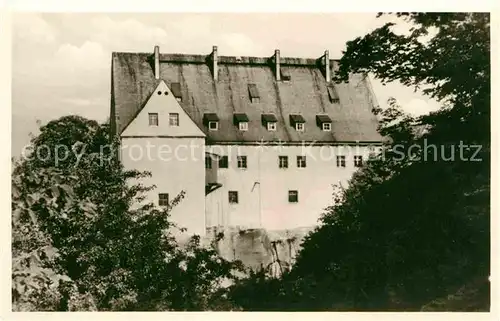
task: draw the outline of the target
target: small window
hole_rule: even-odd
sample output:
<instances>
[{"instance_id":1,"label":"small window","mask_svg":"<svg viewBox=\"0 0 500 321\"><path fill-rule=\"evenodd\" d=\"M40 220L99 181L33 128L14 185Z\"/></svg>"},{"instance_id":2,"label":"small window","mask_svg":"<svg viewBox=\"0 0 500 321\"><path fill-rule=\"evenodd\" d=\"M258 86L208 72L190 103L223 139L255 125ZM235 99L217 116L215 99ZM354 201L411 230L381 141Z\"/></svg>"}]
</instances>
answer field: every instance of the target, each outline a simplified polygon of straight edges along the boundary
<instances>
[{"instance_id":1,"label":"small window","mask_svg":"<svg viewBox=\"0 0 500 321\"><path fill-rule=\"evenodd\" d=\"M209 130L218 130L218 122L216 121L210 121L208 124Z\"/></svg>"},{"instance_id":2,"label":"small window","mask_svg":"<svg viewBox=\"0 0 500 321\"><path fill-rule=\"evenodd\" d=\"M219 160L219 168L228 168L228 156L222 156Z\"/></svg>"},{"instance_id":3,"label":"small window","mask_svg":"<svg viewBox=\"0 0 500 321\"><path fill-rule=\"evenodd\" d=\"M247 168L247 156L237 156L237 164L238 168Z\"/></svg>"},{"instance_id":4,"label":"small window","mask_svg":"<svg viewBox=\"0 0 500 321\"><path fill-rule=\"evenodd\" d=\"M228 194L228 199L230 204L237 204L238 202L238 192L236 191L229 191Z\"/></svg>"},{"instance_id":5,"label":"small window","mask_svg":"<svg viewBox=\"0 0 500 321\"><path fill-rule=\"evenodd\" d=\"M359 156L354 156L354 166L357 167L362 167L363 163L363 157L358 155Z\"/></svg>"},{"instance_id":6,"label":"small window","mask_svg":"<svg viewBox=\"0 0 500 321\"><path fill-rule=\"evenodd\" d=\"M322 126L322 130L325 131L331 131L331 123L323 123Z\"/></svg>"},{"instance_id":7,"label":"small window","mask_svg":"<svg viewBox=\"0 0 500 321\"><path fill-rule=\"evenodd\" d=\"M169 125L172 126L179 126L179 114L177 113L170 113L169 116Z\"/></svg>"},{"instance_id":8,"label":"small window","mask_svg":"<svg viewBox=\"0 0 500 321\"><path fill-rule=\"evenodd\" d=\"M206 156L205 159L205 168L207 169L211 169L212 167L212 158L210 156Z\"/></svg>"},{"instance_id":9,"label":"small window","mask_svg":"<svg viewBox=\"0 0 500 321\"><path fill-rule=\"evenodd\" d=\"M300 168L305 168L306 166L306 156L297 156L297 167Z\"/></svg>"},{"instance_id":10,"label":"small window","mask_svg":"<svg viewBox=\"0 0 500 321\"><path fill-rule=\"evenodd\" d=\"M339 103L339 97L335 87L332 85L331 85L327 86L327 87L329 98L331 103Z\"/></svg>"},{"instance_id":11,"label":"small window","mask_svg":"<svg viewBox=\"0 0 500 321\"><path fill-rule=\"evenodd\" d=\"M277 126L276 122L269 122L268 121L267 126L268 131L276 131Z\"/></svg>"},{"instance_id":12,"label":"small window","mask_svg":"<svg viewBox=\"0 0 500 321\"><path fill-rule=\"evenodd\" d=\"M169 194L167 193L160 193L158 194L159 198L159 206L168 206L169 204Z\"/></svg>"},{"instance_id":13,"label":"small window","mask_svg":"<svg viewBox=\"0 0 500 321\"><path fill-rule=\"evenodd\" d=\"M338 156L337 155L336 160L337 167L346 167L346 157L344 156Z\"/></svg>"},{"instance_id":14,"label":"small window","mask_svg":"<svg viewBox=\"0 0 500 321\"><path fill-rule=\"evenodd\" d=\"M248 88L250 100L253 103L259 103L260 101L260 97L256 84L248 84Z\"/></svg>"},{"instance_id":15,"label":"small window","mask_svg":"<svg viewBox=\"0 0 500 321\"><path fill-rule=\"evenodd\" d=\"M159 123L158 118L158 113L149 113L149 125L152 126L158 126Z\"/></svg>"},{"instance_id":16,"label":"small window","mask_svg":"<svg viewBox=\"0 0 500 321\"><path fill-rule=\"evenodd\" d=\"M242 131L247 131L248 129L248 122L240 122L239 125L239 130Z\"/></svg>"},{"instance_id":17,"label":"small window","mask_svg":"<svg viewBox=\"0 0 500 321\"><path fill-rule=\"evenodd\" d=\"M279 168L288 168L288 156L279 156Z\"/></svg>"},{"instance_id":18,"label":"small window","mask_svg":"<svg viewBox=\"0 0 500 321\"><path fill-rule=\"evenodd\" d=\"M304 123L296 123L296 130L299 131L304 131Z\"/></svg>"},{"instance_id":19,"label":"small window","mask_svg":"<svg viewBox=\"0 0 500 321\"><path fill-rule=\"evenodd\" d=\"M297 203L298 201L298 191L296 190L289 190L288 195L288 201L291 203Z\"/></svg>"}]
</instances>

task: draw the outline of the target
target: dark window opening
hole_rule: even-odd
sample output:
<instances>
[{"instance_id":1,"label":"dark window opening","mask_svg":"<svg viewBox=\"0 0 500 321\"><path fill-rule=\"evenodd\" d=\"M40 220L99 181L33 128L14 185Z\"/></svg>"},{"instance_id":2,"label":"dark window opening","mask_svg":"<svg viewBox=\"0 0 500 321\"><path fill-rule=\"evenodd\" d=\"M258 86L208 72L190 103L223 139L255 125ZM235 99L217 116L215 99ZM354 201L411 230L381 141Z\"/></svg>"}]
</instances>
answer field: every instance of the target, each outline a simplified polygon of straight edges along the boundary
<instances>
[{"instance_id":1,"label":"dark window opening","mask_svg":"<svg viewBox=\"0 0 500 321\"><path fill-rule=\"evenodd\" d=\"M237 160L238 168L247 168L247 156L237 156Z\"/></svg>"},{"instance_id":2,"label":"dark window opening","mask_svg":"<svg viewBox=\"0 0 500 321\"><path fill-rule=\"evenodd\" d=\"M346 157L344 156L337 156L336 159L337 167L346 167Z\"/></svg>"},{"instance_id":3,"label":"dark window opening","mask_svg":"<svg viewBox=\"0 0 500 321\"><path fill-rule=\"evenodd\" d=\"M219 160L219 168L228 168L228 156L222 156Z\"/></svg>"},{"instance_id":4,"label":"dark window opening","mask_svg":"<svg viewBox=\"0 0 500 321\"><path fill-rule=\"evenodd\" d=\"M288 156L279 156L279 168L288 168Z\"/></svg>"},{"instance_id":5,"label":"dark window opening","mask_svg":"<svg viewBox=\"0 0 500 321\"><path fill-rule=\"evenodd\" d=\"M228 199L230 204L237 204L238 202L238 192L236 191L229 191L228 194Z\"/></svg>"},{"instance_id":6,"label":"dark window opening","mask_svg":"<svg viewBox=\"0 0 500 321\"><path fill-rule=\"evenodd\" d=\"M288 193L288 201L291 203L297 203L298 201L298 191L296 190L290 190Z\"/></svg>"},{"instance_id":7,"label":"dark window opening","mask_svg":"<svg viewBox=\"0 0 500 321\"><path fill-rule=\"evenodd\" d=\"M167 193L160 193L158 194L159 198L159 206L168 206L169 204L169 194Z\"/></svg>"}]
</instances>

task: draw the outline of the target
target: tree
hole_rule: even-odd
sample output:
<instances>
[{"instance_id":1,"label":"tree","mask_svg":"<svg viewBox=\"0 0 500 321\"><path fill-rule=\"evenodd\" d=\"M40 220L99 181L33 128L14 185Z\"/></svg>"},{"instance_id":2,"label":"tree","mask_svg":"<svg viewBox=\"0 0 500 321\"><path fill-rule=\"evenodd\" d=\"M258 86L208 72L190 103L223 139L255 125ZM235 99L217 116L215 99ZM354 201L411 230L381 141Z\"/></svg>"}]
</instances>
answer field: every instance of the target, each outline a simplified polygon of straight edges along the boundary
<instances>
[{"instance_id":1,"label":"tree","mask_svg":"<svg viewBox=\"0 0 500 321\"><path fill-rule=\"evenodd\" d=\"M207 308L213 291L224 279L232 277L233 264L222 259L210 248L201 247L199 239L193 238L186 247L180 246L171 231L175 227L169 219L169 210L183 199L183 193L177 196L167 208L159 208L151 204L132 206L144 199L143 193L155 187L129 183L131 179L138 180L150 174L136 171L125 171L117 156L118 143L109 136L109 127L77 116L67 116L50 122L40 129L40 135L32 139L33 153L16 166L13 177L25 189L38 193L50 186L51 208L45 202L31 212L37 221L40 229L50 240L51 245L59 250L54 266L74 283L79 293L90 294L98 310L190 310ZM50 181L27 181L20 178L30 173L36 174L57 170L59 182L65 189L60 189ZM63 296L59 300L58 310L66 310L71 308L69 295ZM64 212L62 208L66 201L64 190L71 186L73 198Z\"/></svg>"},{"instance_id":2,"label":"tree","mask_svg":"<svg viewBox=\"0 0 500 321\"><path fill-rule=\"evenodd\" d=\"M382 154L369 160L351 179L347 188L338 188L334 195L334 205L327 209L321 219L321 225L306 237L294 267L279 283L269 287L272 282L249 282L257 293L266 291L266 298L277 298L271 303L245 304L252 309L320 310L419 310L422 306L445 310L445 304L429 304L439 298L456 293L481 293L480 302L466 309L485 311L489 308L488 286L489 264L489 148L490 82L489 49L489 15L476 13L399 13L394 15L414 25L408 35L397 35L392 30L393 23L389 23L364 36L349 42L340 63L337 81L345 81L351 72L372 73L384 82L393 81L420 88L443 103L442 109L430 115L416 118L404 113L395 100L391 98L389 109L374 111L381 116L380 131L387 139ZM469 283L483 288L471 292ZM453 147L456 153L454 157L449 157ZM422 36L431 36L426 42ZM431 144L437 148L425 148Z\"/></svg>"}]
</instances>

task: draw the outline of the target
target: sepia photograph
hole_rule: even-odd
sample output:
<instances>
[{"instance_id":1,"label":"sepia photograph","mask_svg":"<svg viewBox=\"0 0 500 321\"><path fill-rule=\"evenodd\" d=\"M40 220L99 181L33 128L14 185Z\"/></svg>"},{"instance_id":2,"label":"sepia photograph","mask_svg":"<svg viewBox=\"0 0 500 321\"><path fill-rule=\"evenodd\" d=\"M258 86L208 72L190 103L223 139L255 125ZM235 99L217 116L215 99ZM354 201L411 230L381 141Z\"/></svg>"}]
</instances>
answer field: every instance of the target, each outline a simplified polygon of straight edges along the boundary
<instances>
[{"instance_id":1,"label":"sepia photograph","mask_svg":"<svg viewBox=\"0 0 500 321\"><path fill-rule=\"evenodd\" d=\"M184 13L18 12L11 13L11 209L11 312L46 311L159 311L491 312L491 253L490 195L491 167L491 115L490 12L474 12Z\"/></svg>"}]
</instances>

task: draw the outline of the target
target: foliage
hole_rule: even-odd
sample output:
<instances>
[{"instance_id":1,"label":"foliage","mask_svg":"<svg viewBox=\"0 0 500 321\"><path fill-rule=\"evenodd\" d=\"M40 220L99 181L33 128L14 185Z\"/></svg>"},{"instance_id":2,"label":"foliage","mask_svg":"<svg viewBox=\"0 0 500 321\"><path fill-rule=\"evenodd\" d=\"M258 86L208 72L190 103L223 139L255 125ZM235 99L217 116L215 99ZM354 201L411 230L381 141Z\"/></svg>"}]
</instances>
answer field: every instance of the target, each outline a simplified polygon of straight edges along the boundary
<instances>
[{"instance_id":1,"label":"foliage","mask_svg":"<svg viewBox=\"0 0 500 321\"><path fill-rule=\"evenodd\" d=\"M179 194L166 209L144 202L144 194L155 186L144 186L137 182L149 173L124 170L117 156L118 142L109 136L109 127L77 116L67 116L50 122L41 128L41 134L32 139L33 153L30 157L19 162L14 170L13 178L24 190L28 190L37 195L46 189L51 200L36 205L30 213L37 222L37 228L49 239L48 244L57 249L58 255L53 259L60 273L72 282L79 295L91 298L98 310L187 310L206 309L211 295L224 279L231 278L234 264L219 258L212 249L201 246L198 238L193 238L186 247L180 245L174 235L176 227L169 219L169 211L181 201L185 194ZM73 304L70 294L61 295L58 291L56 310L82 309L84 305ZM59 174L44 181L38 180L28 181L23 177L53 171ZM35 233L36 229L23 221L20 228ZM39 296L28 295L30 300L38 302ZM28 242L35 236L26 235ZM22 250L26 253L31 247Z\"/></svg>"},{"instance_id":2,"label":"foliage","mask_svg":"<svg viewBox=\"0 0 500 321\"><path fill-rule=\"evenodd\" d=\"M247 281L243 288L233 287L232 298L245 309L262 310L418 310L437 298L455 293L472 279L486 280L489 274L489 227L490 175L489 106L490 92L489 45L489 16L485 14L403 13L395 15L414 25L409 35L396 35L388 24L350 42L340 62L338 81L346 80L350 72L370 72L383 81L399 81L408 86L425 87L425 92L443 102L443 108L438 112L418 118L407 115L393 98L388 109L375 108L381 119L380 132L388 139L380 156L371 158L352 178L347 188L338 188L333 195L335 204L327 209L321 219L322 224L306 238L293 270L279 281L254 279ZM484 294L489 284L481 281L481 302L475 304L474 310L488 310L489 299ZM436 32L428 41L421 40L432 28ZM250 303L242 293L259 297ZM446 305L433 304L436 309L446 309Z\"/></svg>"}]
</instances>

